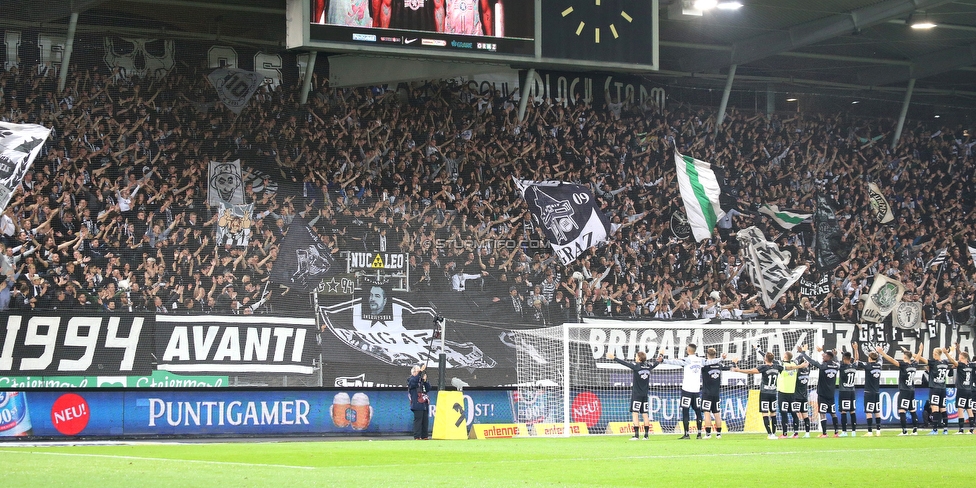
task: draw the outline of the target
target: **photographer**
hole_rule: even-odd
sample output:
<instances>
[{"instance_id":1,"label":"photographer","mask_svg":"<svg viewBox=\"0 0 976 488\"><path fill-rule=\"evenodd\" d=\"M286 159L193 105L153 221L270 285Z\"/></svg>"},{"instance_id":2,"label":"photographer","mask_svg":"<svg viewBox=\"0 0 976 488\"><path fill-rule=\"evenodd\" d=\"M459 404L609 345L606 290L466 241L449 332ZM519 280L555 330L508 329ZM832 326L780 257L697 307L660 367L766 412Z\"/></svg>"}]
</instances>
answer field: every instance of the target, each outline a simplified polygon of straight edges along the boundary
<instances>
[{"instance_id":1,"label":"photographer","mask_svg":"<svg viewBox=\"0 0 976 488\"><path fill-rule=\"evenodd\" d=\"M414 366L411 370L411 375L408 379L408 391L410 402L410 408L414 414L413 433L414 440L429 439L429 401L427 393L430 389L430 385L427 381L426 369L426 365L422 366Z\"/></svg>"}]
</instances>

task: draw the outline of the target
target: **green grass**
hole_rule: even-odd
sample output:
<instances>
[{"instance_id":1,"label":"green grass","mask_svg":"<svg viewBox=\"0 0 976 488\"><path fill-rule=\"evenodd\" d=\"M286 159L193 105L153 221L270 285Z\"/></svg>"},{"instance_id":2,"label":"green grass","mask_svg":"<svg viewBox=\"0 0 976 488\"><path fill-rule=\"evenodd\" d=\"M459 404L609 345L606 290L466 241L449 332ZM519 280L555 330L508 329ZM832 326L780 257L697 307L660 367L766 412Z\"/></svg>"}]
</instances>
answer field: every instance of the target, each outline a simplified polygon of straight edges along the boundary
<instances>
[{"instance_id":1,"label":"green grass","mask_svg":"<svg viewBox=\"0 0 976 488\"><path fill-rule=\"evenodd\" d=\"M879 485L887 487L964 485L972 482L972 459L976 436L897 437L895 430L887 430L884 437L769 440L757 435L726 435L723 440L680 441L671 435L657 436L648 441L633 442L624 437L599 436L567 438L465 441L359 440L312 442L94 445L20 446L0 442L0 482L4 488L26 486L142 487L170 486L274 486L290 488L298 486L341 486L345 487L414 486L635 486L838 486L853 487Z\"/></svg>"}]
</instances>

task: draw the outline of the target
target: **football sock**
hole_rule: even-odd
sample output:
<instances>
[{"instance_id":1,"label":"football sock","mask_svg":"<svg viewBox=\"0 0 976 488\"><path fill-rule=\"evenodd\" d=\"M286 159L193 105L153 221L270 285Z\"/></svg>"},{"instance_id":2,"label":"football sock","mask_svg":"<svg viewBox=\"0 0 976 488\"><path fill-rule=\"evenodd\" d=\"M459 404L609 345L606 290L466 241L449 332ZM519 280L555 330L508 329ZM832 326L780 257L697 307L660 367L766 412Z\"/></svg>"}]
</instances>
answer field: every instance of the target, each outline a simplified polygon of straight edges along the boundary
<instances>
[{"instance_id":1,"label":"football sock","mask_svg":"<svg viewBox=\"0 0 976 488\"><path fill-rule=\"evenodd\" d=\"M792 423L794 428L793 429L794 433L798 433L799 432L800 424L798 415L794 412L791 412Z\"/></svg>"},{"instance_id":2,"label":"football sock","mask_svg":"<svg viewBox=\"0 0 976 488\"><path fill-rule=\"evenodd\" d=\"M842 412L841 415L841 420L842 428L844 432L847 432L848 418L848 413L846 412Z\"/></svg>"},{"instance_id":3,"label":"football sock","mask_svg":"<svg viewBox=\"0 0 976 488\"><path fill-rule=\"evenodd\" d=\"M947 410L943 410L941 413L942 425L944 429L948 429L948 414Z\"/></svg>"},{"instance_id":4,"label":"football sock","mask_svg":"<svg viewBox=\"0 0 976 488\"><path fill-rule=\"evenodd\" d=\"M873 432L873 420L875 420L871 417L867 417L866 421L867 423L867 428L869 433Z\"/></svg>"},{"instance_id":5,"label":"football sock","mask_svg":"<svg viewBox=\"0 0 976 488\"><path fill-rule=\"evenodd\" d=\"M856 413L851 411L850 416L851 426L851 430L852 432L856 432L857 428L857 420Z\"/></svg>"},{"instance_id":6,"label":"football sock","mask_svg":"<svg viewBox=\"0 0 976 488\"><path fill-rule=\"evenodd\" d=\"M900 412L900 422L903 432L907 432L907 412Z\"/></svg>"},{"instance_id":7,"label":"football sock","mask_svg":"<svg viewBox=\"0 0 976 488\"><path fill-rule=\"evenodd\" d=\"M803 419L804 427L805 432L809 433L811 428L810 418L808 417Z\"/></svg>"},{"instance_id":8,"label":"football sock","mask_svg":"<svg viewBox=\"0 0 976 488\"><path fill-rule=\"evenodd\" d=\"M635 438L639 437L641 429L641 426L638 424L634 424L633 427L634 432L634 436Z\"/></svg>"},{"instance_id":9,"label":"football sock","mask_svg":"<svg viewBox=\"0 0 976 488\"><path fill-rule=\"evenodd\" d=\"M770 417L766 416L763 416L764 426L766 431L768 435L771 435L772 433L770 426Z\"/></svg>"},{"instance_id":10,"label":"football sock","mask_svg":"<svg viewBox=\"0 0 976 488\"><path fill-rule=\"evenodd\" d=\"M827 422L826 418L822 418L821 420L821 424L822 434L825 435L827 434Z\"/></svg>"}]
</instances>

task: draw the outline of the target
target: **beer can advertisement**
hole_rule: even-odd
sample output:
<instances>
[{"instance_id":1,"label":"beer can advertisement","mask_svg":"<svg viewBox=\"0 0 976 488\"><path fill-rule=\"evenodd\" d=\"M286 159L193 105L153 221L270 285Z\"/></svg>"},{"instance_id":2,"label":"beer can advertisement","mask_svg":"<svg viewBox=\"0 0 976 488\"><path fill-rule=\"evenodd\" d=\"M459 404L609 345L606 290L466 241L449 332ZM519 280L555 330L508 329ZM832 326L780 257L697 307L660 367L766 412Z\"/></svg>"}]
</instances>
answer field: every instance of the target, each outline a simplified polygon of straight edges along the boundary
<instances>
[{"instance_id":1,"label":"beer can advertisement","mask_svg":"<svg viewBox=\"0 0 976 488\"><path fill-rule=\"evenodd\" d=\"M384 434L405 434L411 430L412 416L406 391L380 390L331 389L319 391L298 390L140 391L60 391L0 392L0 438L47 437L87 437L247 435ZM467 423L505 423L514 421L508 391L465 391L463 406L459 403L446 406L446 412ZM436 393L431 398L431 411L436 415Z\"/></svg>"}]
</instances>

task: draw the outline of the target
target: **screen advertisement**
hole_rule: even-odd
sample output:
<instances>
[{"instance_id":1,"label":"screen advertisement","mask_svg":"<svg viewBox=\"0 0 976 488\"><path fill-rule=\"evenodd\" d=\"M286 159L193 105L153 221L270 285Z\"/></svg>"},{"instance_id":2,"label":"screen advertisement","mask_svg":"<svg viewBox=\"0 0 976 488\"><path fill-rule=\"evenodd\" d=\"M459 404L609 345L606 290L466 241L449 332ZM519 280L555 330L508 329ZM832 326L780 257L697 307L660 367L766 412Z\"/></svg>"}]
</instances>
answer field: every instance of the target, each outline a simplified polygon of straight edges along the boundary
<instances>
[{"instance_id":1,"label":"screen advertisement","mask_svg":"<svg viewBox=\"0 0 976 488\"><path fill-rule=\"evenodd\" d=\"M276 436L332 434L346 435L367 434L408 434L412 427L412 415L406 390L331 389L327 390L179 390L29 391L0 391L0 440L33 436L45 437L208 436L251 435ZM503 390L464 391L464 404L448 405L444 414L456 416L469 426L475 423L513 423L510 392ZM437 416L437 395L435 391L431 396L431 416Z\"/></svg>"},{"instance_id":2,"label":"screen advertisement","mask_svg":"<svg viewBox=\"0 0 976 488\"><path fill-rule=\"evenodd\" d=\"M571 67L575 69L594 69L605 68L632 71L649 71L658 69L658 1L611 0L374 0L288 0L286 10L287 48L413 56L429 58L453 59Z\"/></svg>"}]
</instances>

